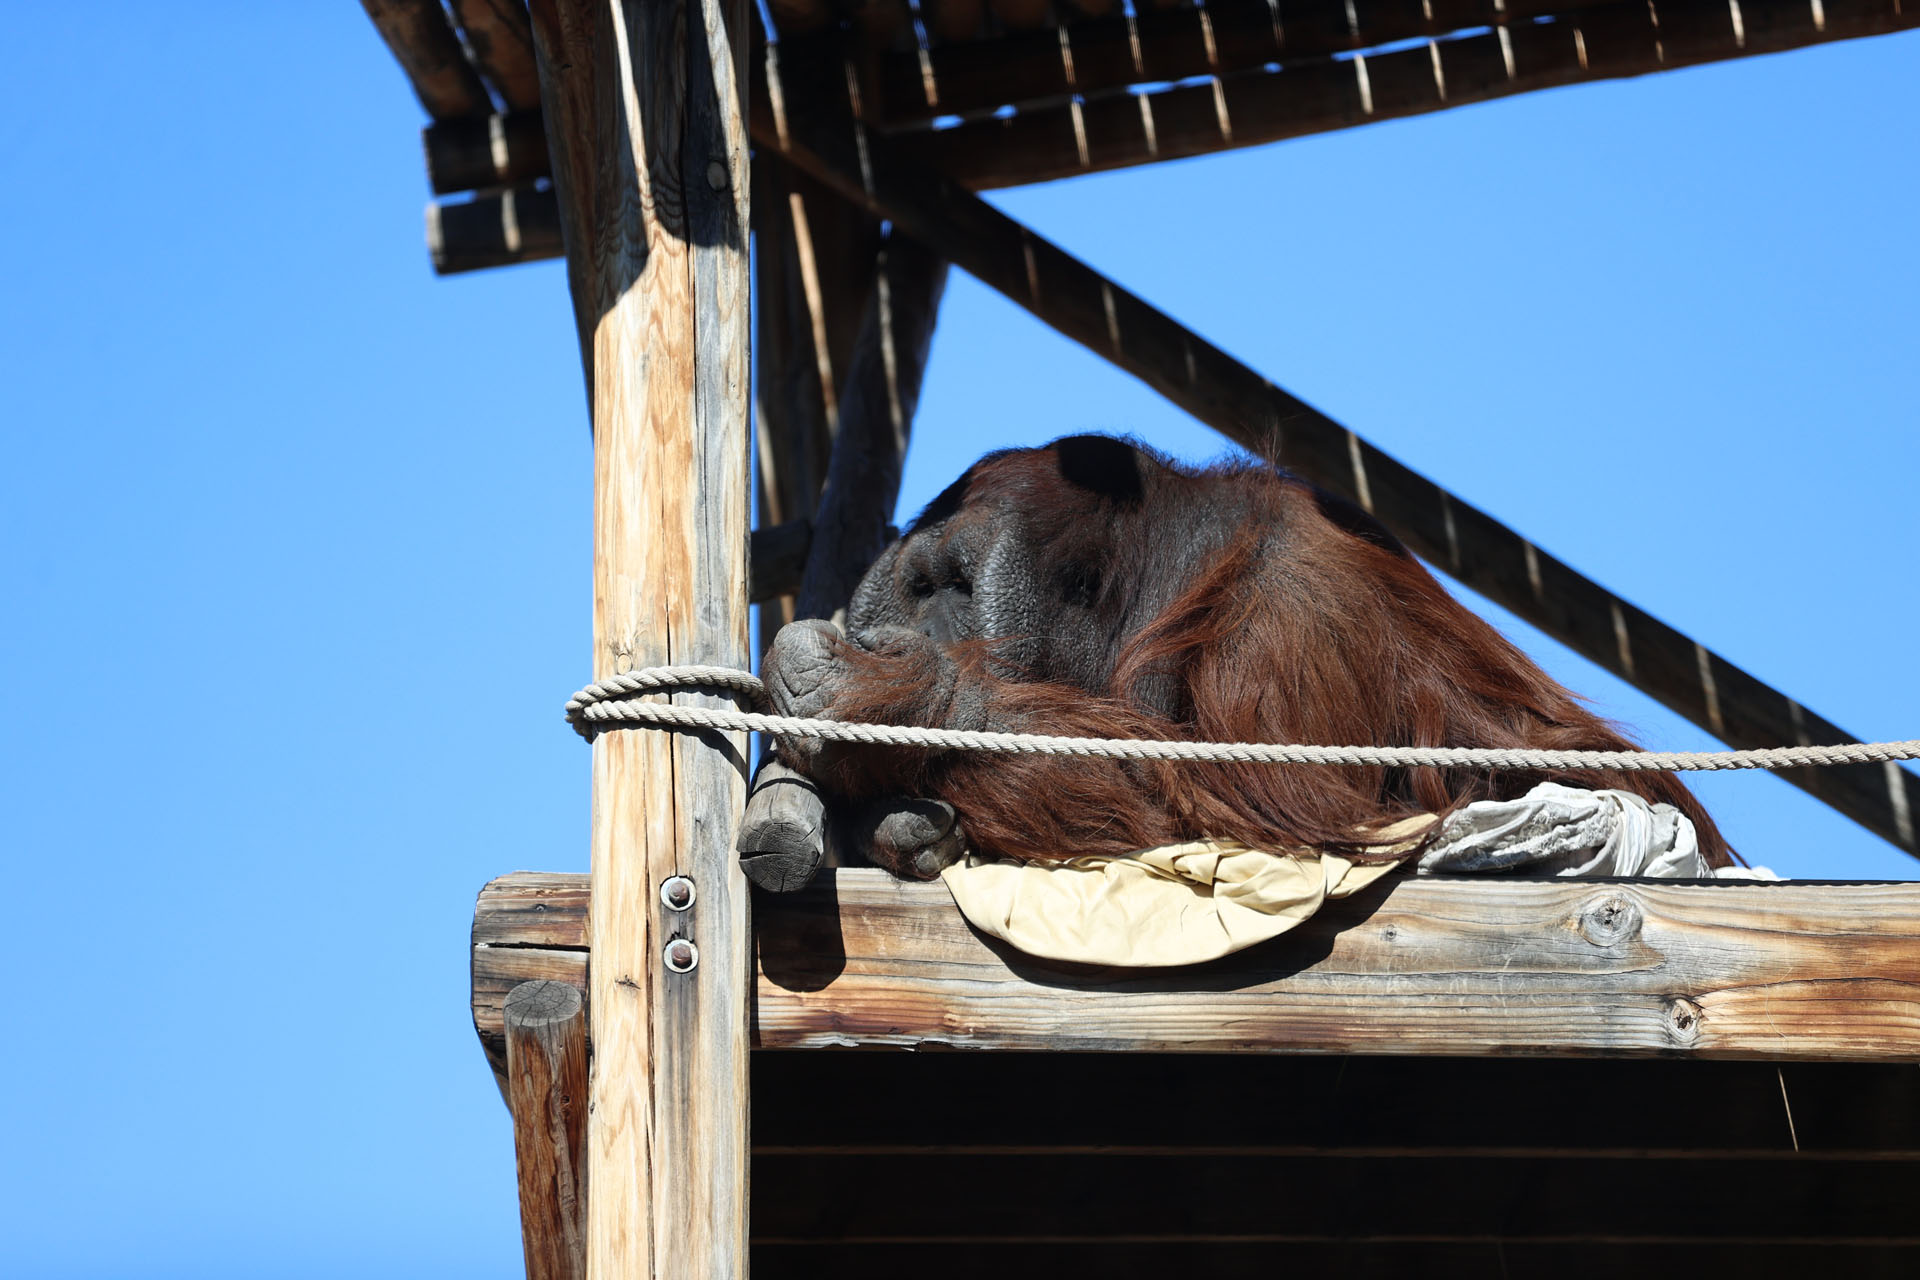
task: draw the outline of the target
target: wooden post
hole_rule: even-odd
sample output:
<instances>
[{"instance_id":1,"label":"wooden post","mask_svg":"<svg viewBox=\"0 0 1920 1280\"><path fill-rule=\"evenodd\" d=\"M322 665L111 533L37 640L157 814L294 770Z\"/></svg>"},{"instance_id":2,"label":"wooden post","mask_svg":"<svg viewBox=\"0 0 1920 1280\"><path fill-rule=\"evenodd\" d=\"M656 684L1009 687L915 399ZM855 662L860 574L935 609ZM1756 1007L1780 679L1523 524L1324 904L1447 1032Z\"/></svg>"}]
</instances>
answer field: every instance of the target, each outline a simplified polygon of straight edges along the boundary
<instances>
[{"instance_id":1,"label":"wooden post","mask_svg":"<svg viewBox=\"0 0 1920 1280\"><path fill-rule=\"evenodd\" d=\"M595 456L594 678L667 662L747 665L748 183L742 76L746 10L743 0L534 0L532 14L549 141L590 392ZM596 1280L717 1279L744 1275L746 1264L747 891L731 852L746 781L746 735L605 732L593 743L591 1019L593 1042L586 1272ZM682 695L689 705L729 705L726 700Z\"/></svg>"},{"instance_id":2,"label":"wooden post","mask_svg":"<svg viewBox=\"0 0 1920 1280\"><path fill-rule=\"evenodd\" d=\"M588 1053L585 998L580 989L564 981L538 980L519 983L505 998L504 1018L509 1107L513 1115L524 1252L528 1280L581 1280L585 1273L585 1220Z\"/></svg>"}]
</instances>

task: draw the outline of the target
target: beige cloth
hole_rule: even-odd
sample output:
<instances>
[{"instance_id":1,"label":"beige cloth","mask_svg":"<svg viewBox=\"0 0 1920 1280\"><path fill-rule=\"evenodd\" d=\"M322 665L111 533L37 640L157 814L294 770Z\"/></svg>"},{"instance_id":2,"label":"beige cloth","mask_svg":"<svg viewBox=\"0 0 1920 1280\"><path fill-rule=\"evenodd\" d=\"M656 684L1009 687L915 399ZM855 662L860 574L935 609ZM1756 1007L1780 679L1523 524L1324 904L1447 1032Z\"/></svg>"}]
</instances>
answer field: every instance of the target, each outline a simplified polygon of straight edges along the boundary
<instances>
[{"instance_id":1,"label":"beige cloth","mask_svg":"<svg viewBox=\"0 0 1920 1280\"><path fill-rule=\"evenodd\" d=\"M977 928L1037 957L1105 966L1156 967L1202 963L1280 935L1313 915L1326 900L1349 896L1398 868L1399 860L1358 865L1344 857L1305 850L1278 853L1255 850L1233 841L1198 841L1120 857L1088 856L1044 865L969 857L945 870L942 877L963 914ZM1407 855L1436 819L1421 814L1380 830L1376 850Z\"/></svg>"}]
</instances>

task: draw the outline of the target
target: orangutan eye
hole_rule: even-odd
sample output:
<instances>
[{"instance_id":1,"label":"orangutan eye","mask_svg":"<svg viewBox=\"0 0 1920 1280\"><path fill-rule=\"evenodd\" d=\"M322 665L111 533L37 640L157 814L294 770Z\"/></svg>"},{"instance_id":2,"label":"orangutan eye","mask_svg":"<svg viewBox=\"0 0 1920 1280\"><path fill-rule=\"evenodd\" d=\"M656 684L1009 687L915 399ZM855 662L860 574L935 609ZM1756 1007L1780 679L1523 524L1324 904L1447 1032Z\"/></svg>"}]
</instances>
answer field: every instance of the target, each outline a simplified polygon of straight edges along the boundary
<instances>
[{"instance_id":1,"label":"orangutan eye","mask_svg":"<svg viewBox=\"0 0 1920 1280\"><path fill-rule=\"evenodd\" d=\"M916 575L909 584L909 591L915 598L928 598L934 593L935 588L931 579L923 575Z\"/></svg>"}]
</instances>

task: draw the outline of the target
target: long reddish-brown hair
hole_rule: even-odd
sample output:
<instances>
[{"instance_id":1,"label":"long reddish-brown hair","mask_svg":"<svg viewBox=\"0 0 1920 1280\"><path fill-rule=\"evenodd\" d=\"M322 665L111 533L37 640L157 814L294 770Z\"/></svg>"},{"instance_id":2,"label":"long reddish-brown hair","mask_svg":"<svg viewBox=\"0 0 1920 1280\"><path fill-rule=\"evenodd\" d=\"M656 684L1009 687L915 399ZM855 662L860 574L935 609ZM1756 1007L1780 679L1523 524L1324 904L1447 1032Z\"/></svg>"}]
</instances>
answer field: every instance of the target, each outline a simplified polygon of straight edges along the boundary
<instances>
[{"instance_id":1,"label":"long reddish-brown hair","mask_svg":"<svg viewBox=\"0 0 1920 1280\"><path fill-rule=\"evenodd\" d=\"M1140 492L1115 496L1064 477L1053 448L996 455L975 466L941 528L1018 513L1036 563L1104 562L1094 593L1111 637L1098 669L1063 681L1041 661L1024 679L1007 679L1005 636L950 647L960 678L987 691L995 726L1071 735L1345 745L1622 749L1634 745L1456 599L1382 527L1358 510L1269 467L1237 464L1192 471L1144 451ZM1203 837L1228 838L1265 848L1311 846L1364 854L1367 830L1398 818L1522 794L1542 780L1625 790L1676 807L1693 821L1709 863L1728 863L1726 843L1698 800L1671 774L1149 762L876 750L842 752L830 780L849 793L931 795L956 805L975 849L1029 860L1129 851ZM835 715L878 722L914 712L914 685L929 678L924 662L846 646L853 677ZM1214 540L1181 567L1172 538Z\"/></svg>"}]
</instances>

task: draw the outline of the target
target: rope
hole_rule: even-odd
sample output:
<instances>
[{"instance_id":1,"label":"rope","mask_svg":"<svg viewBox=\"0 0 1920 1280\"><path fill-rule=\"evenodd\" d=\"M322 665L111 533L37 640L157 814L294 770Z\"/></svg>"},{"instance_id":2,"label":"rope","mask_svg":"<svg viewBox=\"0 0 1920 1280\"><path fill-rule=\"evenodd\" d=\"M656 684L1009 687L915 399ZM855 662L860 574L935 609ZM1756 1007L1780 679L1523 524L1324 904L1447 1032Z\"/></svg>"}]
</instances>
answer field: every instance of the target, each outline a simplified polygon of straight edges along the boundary
<instances>
[{"instance_id":1,"label":"rope","mask_svg":"<svg viewBox=\"0 0 1920 1280\"><path fill-rule=\"evenodd\" d=\"M783 736L890 746L1140 760L1542 770L1713 771L1855 764L1920 758L1920 740L1703 752L1674 752L1412 747L1369 747L1110 739L875 725L639 701L638 695L679 690L723 690L765 705L762 681L747 672L716 666L670 666L639 669L585 687L566 703L567 720L588 739L604 729L632 727L762 732Z\"/></svg>"}]
</instances>

